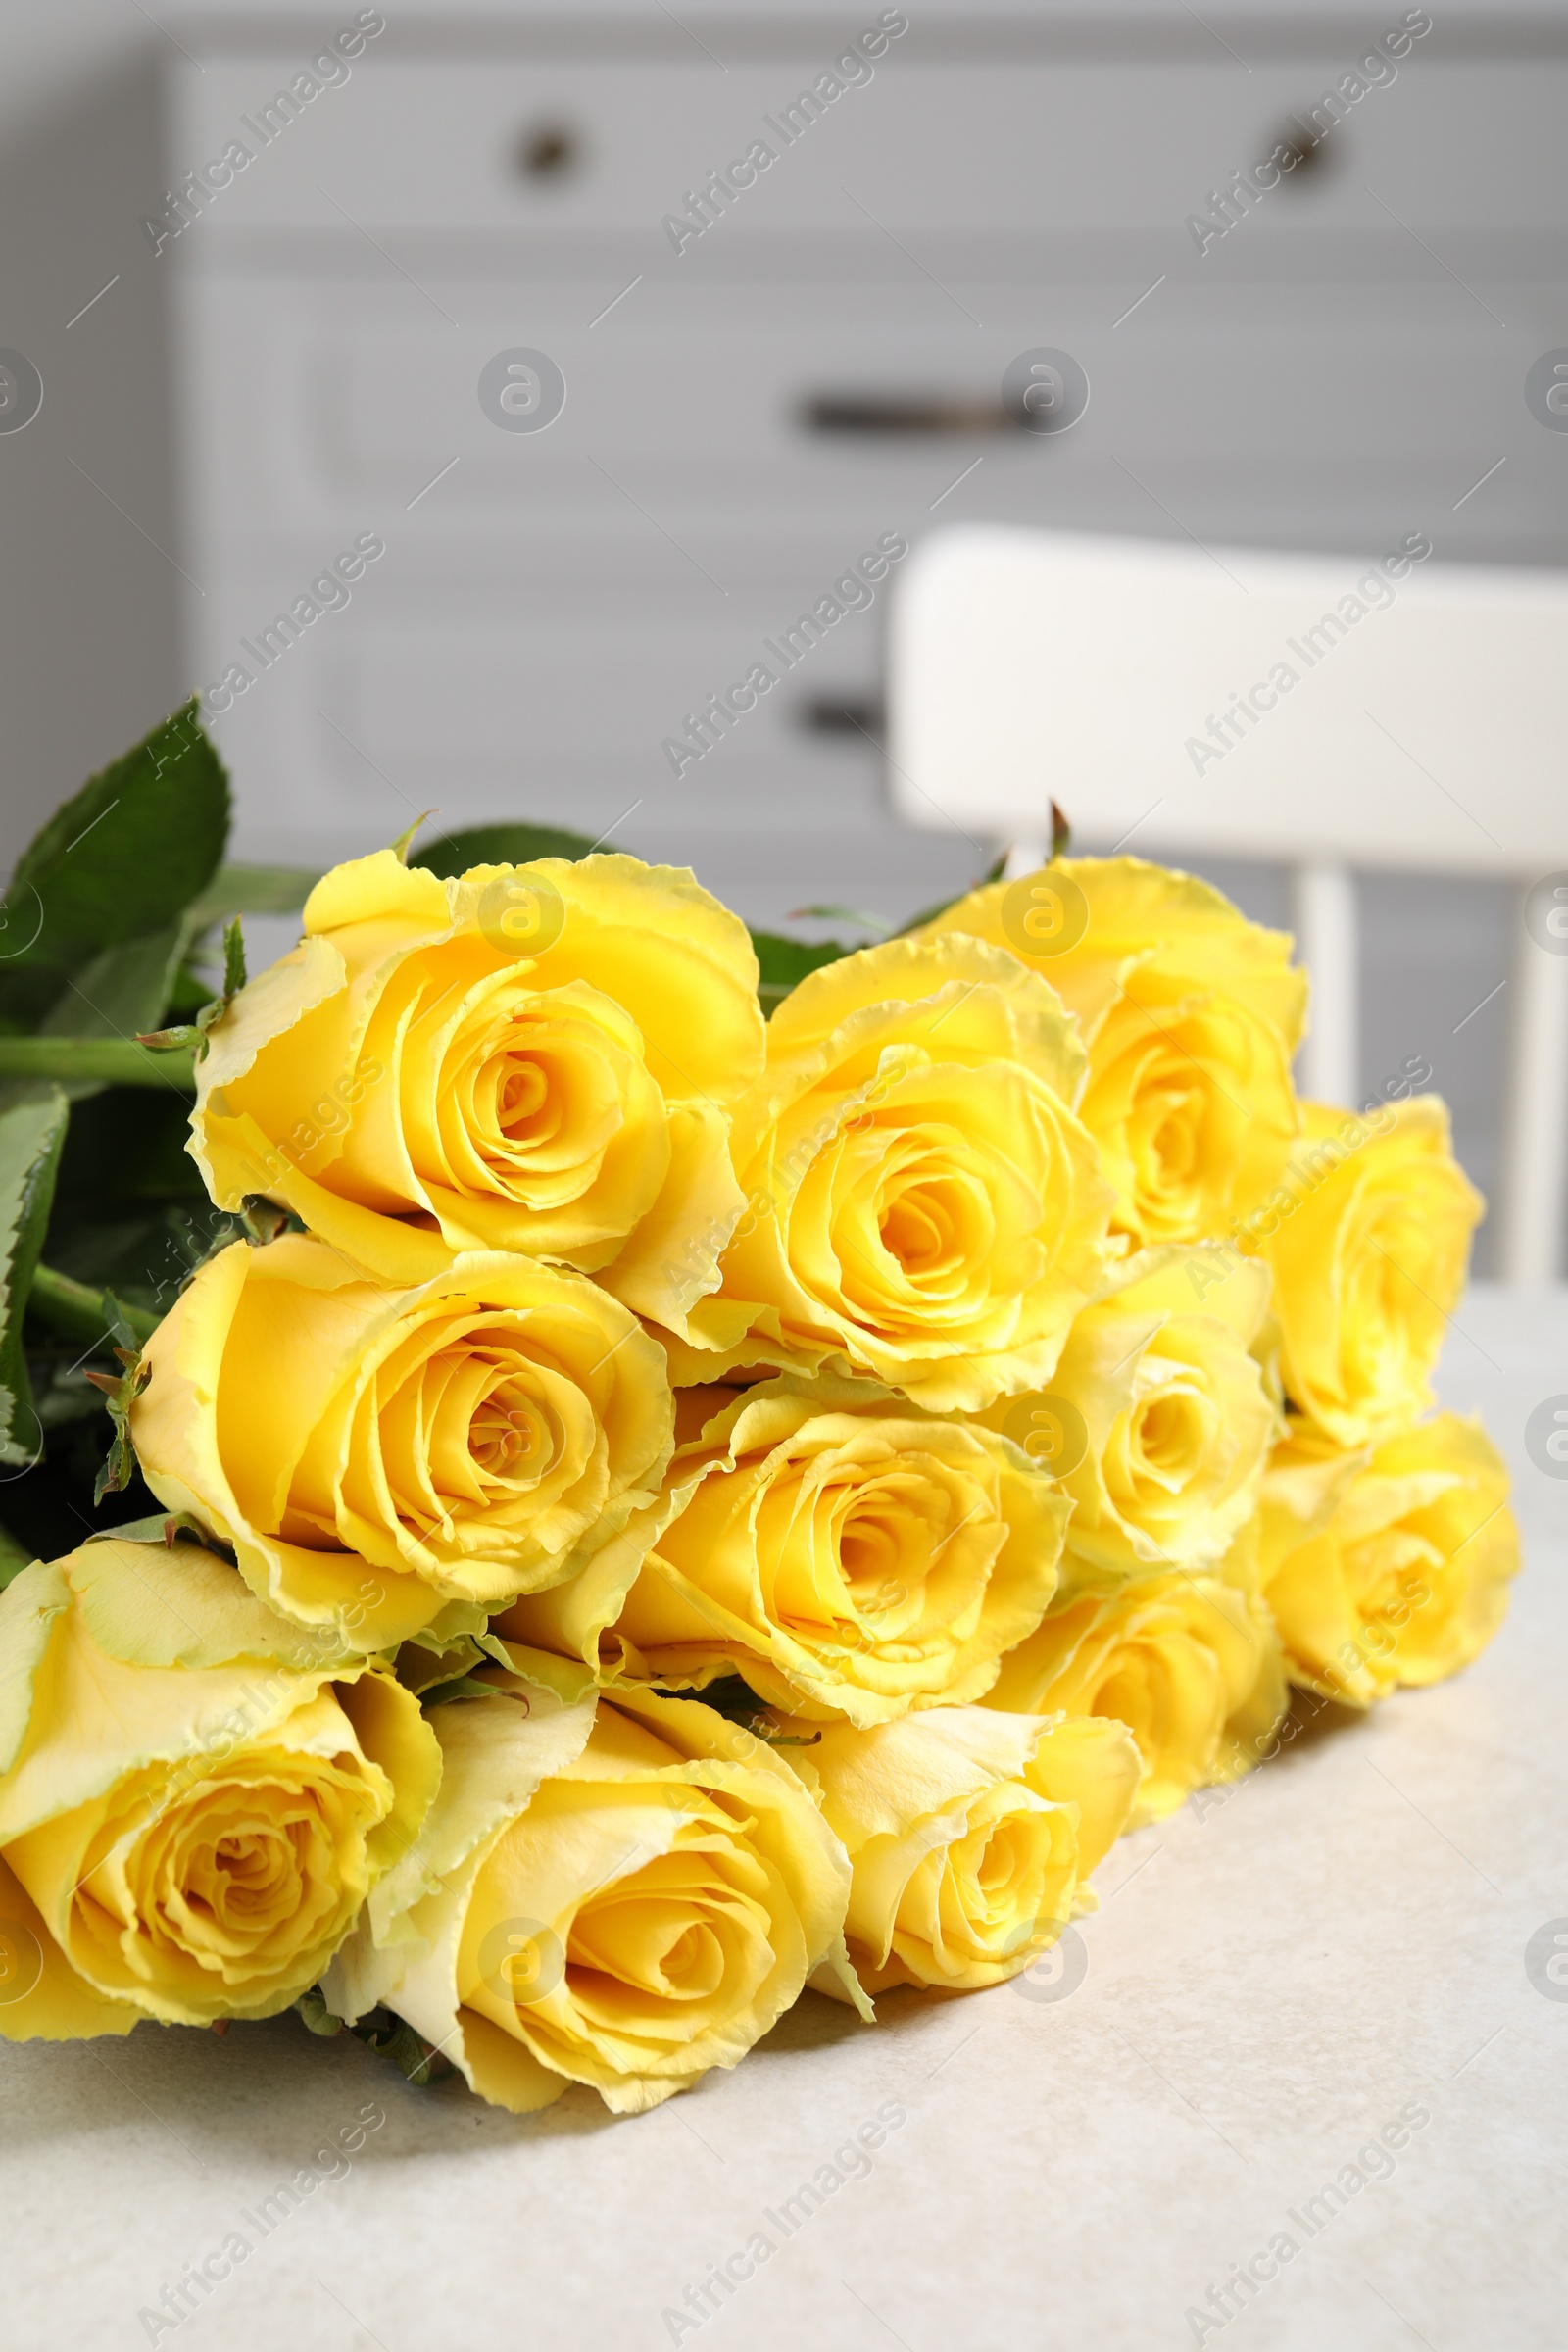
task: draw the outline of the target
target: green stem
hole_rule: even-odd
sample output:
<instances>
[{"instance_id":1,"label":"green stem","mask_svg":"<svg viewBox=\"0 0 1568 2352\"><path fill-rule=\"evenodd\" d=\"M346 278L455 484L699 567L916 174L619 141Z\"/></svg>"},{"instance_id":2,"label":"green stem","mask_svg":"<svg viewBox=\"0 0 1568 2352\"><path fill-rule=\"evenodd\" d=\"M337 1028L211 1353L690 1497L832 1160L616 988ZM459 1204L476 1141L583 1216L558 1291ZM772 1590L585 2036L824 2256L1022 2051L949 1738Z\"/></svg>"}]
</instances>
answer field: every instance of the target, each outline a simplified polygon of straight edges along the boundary
<instances>
[{"instance_id":1,"label":"green stem","mask_svg":"<svg viewBox=\"0 0 1568 2352\"><path fill-rule=\"evenodd\" d=\"M86 1344L109 1336L116 1318L104 1291L79 1282L41 1263L35 1267L27 1302L30 1309L54 1331L67 1340ZM163 1318L149 1310L121 1302L121 1311L139 1344L145 1345Z\"/></svg>"},{"instance_id":2,"label":"green stem","mask_svg":"<svg viewBox=\"0 0 1568 2352\"><path fill-rule=\"evenodd\" d=\"M144 1087L168 1087L186 1093L195 1091L194 1062L188 1051L154 1052L128 1039L41 1036L0 1037L0 1078L99 1082Z\"/></svg>"}]
</instances>

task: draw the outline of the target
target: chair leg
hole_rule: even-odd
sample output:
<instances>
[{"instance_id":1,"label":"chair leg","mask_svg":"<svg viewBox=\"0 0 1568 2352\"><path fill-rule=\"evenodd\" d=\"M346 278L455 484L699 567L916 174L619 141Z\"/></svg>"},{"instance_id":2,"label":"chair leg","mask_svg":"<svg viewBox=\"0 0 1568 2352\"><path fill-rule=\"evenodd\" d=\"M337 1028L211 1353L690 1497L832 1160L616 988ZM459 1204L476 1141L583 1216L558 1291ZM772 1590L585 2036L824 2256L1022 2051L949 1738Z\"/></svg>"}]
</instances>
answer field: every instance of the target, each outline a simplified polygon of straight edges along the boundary
<instances>
[{"instance_id":1,"label":"chair leg","mask_svg":"<svg viewBox=\"0 0 1568 2352\"><path fill-rule=\"evenodd\" d=\"M1342 866L1310 865L1297 868L1293 876L1293 908L1298 959L1307 968L1310 984L1308 1030L1298 1060L1298 1084L1302 1094L1312 1100L1350 1106L1356 1098L1359 1079L1359 987L1357 912L1353 874Z\"/></svg>"},{"instance_id":2,"label":"chair leg","mask_svg":"<svg viewBox=\"0 0 1568 2352\"><path fill-rule=\"evenodd\" d=\"M1499 1267L1504 1282L1532 1286L1556 1280L1561 1268L1568 1147L1568 958L1540 947L1526 929L1521 906L1512 985L1511 1026Z\"/></svg>"}]
</instances>

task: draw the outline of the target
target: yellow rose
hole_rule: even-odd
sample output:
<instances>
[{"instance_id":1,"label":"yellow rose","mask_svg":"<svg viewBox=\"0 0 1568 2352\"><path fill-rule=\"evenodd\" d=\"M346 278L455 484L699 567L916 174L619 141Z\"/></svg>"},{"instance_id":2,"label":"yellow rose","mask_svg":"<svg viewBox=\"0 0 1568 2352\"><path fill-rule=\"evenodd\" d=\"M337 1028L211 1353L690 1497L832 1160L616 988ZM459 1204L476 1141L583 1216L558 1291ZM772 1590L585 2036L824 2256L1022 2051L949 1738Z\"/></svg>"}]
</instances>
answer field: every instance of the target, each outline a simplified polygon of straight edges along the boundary
<instances>
[{"instance_id":1,"label":"yellow rose","mask_svg":"<svg viewBox=\"0 0 1568 2352\"><path fill-rule=\"evenodd\" d=\"M1451 1155L1447 1108L1429 1095L1385 1107L1371 1121L1318 1104L1305 1105L1305 1131L1268 1202L1244 1231L1246 1246L1257 1249L1272 1273L1285 1389L1293 1406L1340 1448L1365 1445L1418 1417L1432 1405L1431 1378L1450 1315L1465 1282L1471 1232L1486 1206Z\"/></svg>"},{"instance_id":2,"label":"yellow rose","mask_svg":"<svg viewBox=\"0 0 1568 2352\"><path fill-rule=\"evenodd\" d=\"M863 1730L832 1725L810 1747L785 1747L783 1755L819 1799L824 1817L851 1856L853 1876L846 1926L847 1952L860 1985L870 1994L901 1985L959 1990L994 1984L1021 1972L1057 1938L1072 1917L1096 1906L1085 1881L1125 1827L1140 1776L1138 1749L1121 1724L1071 1717L1009 1714L979 1706L932 1709ZM818 1974L817 1988L843 1997L849 1990L830 1968Z\"/></svg>"},{"instance_id":3,"label":"yellow rose","mask_svg":"<svg viewBox=\"0 0 1568 2352\"><path fill-rule=\"evenodd\" d=\"M1223 1576L1177 1573L1135 1581L1108 1597L1088 1593L1047 1616L1038 1631L1008 1655L985 1705L1024 1712L1066 1711L1114 1718L1129 1727L1143 1757L1143 1777L1130 1826L1142 1826L1173 1812L1196 1788L1245 1772L1283 1711L1286 1695L1278 1643L1267 1610L1247 1589Z\"/></svg>"},{"instance_id":4,"label":"yellow rose","mask_svg":"<svg viewBox=\"0 0 1568 2352\"><path fill-rule=\"evenodd\" d=\"M1203 1251L1150 1252L1111 1270L1103 1296L1077 1316L1047 1395L998 1402L984 1416L990 1426L1008 1432L1042 1467L1054 1471L1073 1505L1062 1571L1063 1596L1086 1587L1114 1590L1127 1576L1169 1568L1209 1568L1221 1559L1255 1513L1278 1418L1254 1350L1266 1327L1270 1283L1265 1269L1254 1262L1237 1263L1221 1278Z\"/></svg>"},{"instance_id":5,"label":"yellow rose","mask_svg":"<svg viewBox=\"0 0 1568 2352\"><path fill-rule=\"evenodd\" d=\"M1187 874L1131 858L1061 859L1019 881L987 884L939 915L920 936L967 934L1012 949L1048 980L1078 1018L1089 1055L1089 1079L1078 1109L1100 1145L1116 1199L1114 1225L1143 1243L1193 1241L1223 1230L1263 1197L1298 1121L1290 1068L1302 1030L1306 980L1290 966L1291 939L1250 922L1216 890Z\"/></svg>"},{"instance_id":6,"label":"yellow rose","mask_svg":"<svg viewBox=\"0 0 1568 2352\"><path fill-rule=\"evenodd\" d=\"M724 1258L722 1291L691 1311L692 1346L672 1348L676 1379L699 1382L745 1363L866 1374L937 1410L968 1410L1050 1376L1073 1314L1100 1282L1109 1200L1093 1142L1071 1108L1083 1072L1082 1051L1056 997L1008 954L956 937L927 947L898 939L814 971L781 1004L770 1022L767 1071L736 1107L732 1149L749 1208Z\"/></svg>"},{"instance_id":7,"label":"yellow rose","mask_svg":"<svg viewBox=\"0 0 1568 2352\"><path fill-rule=\"evenodd\" d=\"M183 2025L272 2014L288 2006L320 1976L383 1871L416 1834L439 1779L439 1750L414 1697L374 1665L324 1657L312 1638L264 1609L221 1561L186 1543L173 1549L118 1540L91 1543L60 1562L26 1567L0 1596L0 1651L8 1668L0 1697L0 1940L10 1963L0 1981L0 2033L14 2039L127 2032L142 2015Z\"/></svg>"},{"instance_id":8,"label":"yellow rose","mask_svg":"<svg viewBox=\"0 0 1568 2352\"><path fill-rule=\"evenodd\" d=\"M259 1597L297 1621L332 1629L351 1647L372 1651L422 1634L434 1642L483 1629L486 1616L519 1592L565 1579L627 1539L628 1526L656 1500L672 1441L672 1404L661 1349L623 1306L583 1276L522 1256L473 1252L416 1287L372 1284L322 1242L288 1234L263 1249L237 1243L205 1264L146 1347L151 1377L131 1410L131 1432L146 1481L169 1510L191 1512L234 1550L240 1570Z\"/></svg>"},{"instance_id":9,"label":"yellow rose","mask_svg":"<svg viewBox=\"0 0 1568 2352\"><path fill-rule=\"evenodd\" d=\"M387 1883L387 1894L326 1981L328 2004L347 2018L384 2000L447 2054L483 2097L520 2113L550 2104L572 2081L592 2085L615 2113L639 2113L696 2082L710 2067L733 2067L788 2006L840 1936L850 1880L844 1852L797 1780L766 1746L698 1702L635 1694L566 1704L514 1679L498 1696L452 1701L431 1710L445 1764L440 1792L416 1843Z\"/></svg>"},{"instance_id":10,"label":"yellow rose","mask_svg":"<svg viewBox=\"0 0 1568 2352\"><path fill-rule=\"evenodd\" d=\"M247 1194L268 1194L370 1273L390 1281L421 1281L465 1250L503 1250L562 1260L596 1275L626 1303L679 1331L691 1300L715 1283L717 1256L742 1207L727 1150L727 1106L761 1068L764 1039L754 954L745 926L684 873L617 855L481 868L446 882L384 852L333 869L309 897L302 944L237 995L200 1066L191 1149L218 1205L237 1209Z\"/></svg>"},{"instance_id":11,"label":"yellow rose","mask_svg":"<svg viewBox=\"0 0 1568 2352\"><path fill-rule=\"evenodd\" d=\"M1520 1568L1518 1531L1507 1501L1507 1469L1478 1422L1444 1412L1367 1451L1315 1458L1301 1446L1282 1447L1268 1481L1264 1551L1267 1598L1277 1621L1293 1680L1340 1702L1364 1707L1398 1686L1431 1684L1468 1665L1490 1642L1506 1612L1508 1582Z\"/></svg>"},{"instance_id":12,"label":"yellow rose","mask_svg":"<svg viewBox=\"0 0 1568 2352\"><path fill-rule=\"evenodd\" d=\"M934 1417L866 1382L778 1380L747 1391L682 1392L707 1425L675 1453L665 1480L673 1511L628 1588L600 1573L513 1605L492 1632L528 1646L516 1662L561 1686L538 1651L577 1656L610 1684L629 1680L679 1689L739 1671L762 1698L799 1713L875 1723L914 1707L970 1700L991 1685L1002 1653L1035 1628L1052 1595L1068 1504L1004 1437Z\"/></svg>"}]
</instances>

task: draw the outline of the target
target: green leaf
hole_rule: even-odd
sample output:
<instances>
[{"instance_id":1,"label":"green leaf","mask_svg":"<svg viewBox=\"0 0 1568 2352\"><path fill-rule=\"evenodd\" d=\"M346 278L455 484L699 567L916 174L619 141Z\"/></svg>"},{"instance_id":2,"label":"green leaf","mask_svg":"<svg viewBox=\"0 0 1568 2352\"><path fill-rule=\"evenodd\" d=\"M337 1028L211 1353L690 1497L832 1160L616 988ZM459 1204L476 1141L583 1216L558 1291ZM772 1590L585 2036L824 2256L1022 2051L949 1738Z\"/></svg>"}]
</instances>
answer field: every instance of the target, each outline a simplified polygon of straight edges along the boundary
<instances>
[{"instance_id":1,"label":"green leaf","mask_svg":"<svg viewBox=\"0 0 1568 2352\"><path fill-rule=\"evenodd\" d=\"M23 1102L0 1113L0 1460L16 1465L30 1465L37 1457L41 1434L22 1342L24 1311L49 1214L69 1115L66 1097L54 1090L41 1100Z\"/></svg>"},{"instance_id":2,"label":"green leaf","mask_svg":"<svg viewBox=\"0 0 1568 2352\"><path fill-rule=\"evenodd\" d=\"M134 749L91 780L51 818L19 859L7 896L4 931L21 943L0 960L0 1013L15 1026L31 1026L65 991L66 983L105 951L170 926L210 882L220 857L228 826L229 799L226 772L197 721L194 698Z\"/></svg>"},{"instance_id":3,"label":"green leaf","mask_svg":"<svg viewBox=\"0 0 1568 2352\"><path fill-rule=\"evenodd\" d=\"M839 905L808 906L791 910L789 920L808 919L846 921L885 937L893 927L882 917L874 913Z\"/></svg>"},{"instance_id":4,"label":"green leaf","mask_svg":"<svg viewBox=\"0 0 1568 2352\"><path fill-rule=\"evenodd\" d=\"M1070 822L1054 798L1051 802L1052 829L1052 843L1051 856L1052 861L1065 856L1070 852L1072 834Z\"/></svg>"},{"instance_id":5,"label":"green leaf","mask_svg":"<svg viewBox=\"0 0 1568 2352\"><path fill-rule=\"evenodd\" d=\"M192 903L189 912L199 930L238 913L286 913L302 908L320 875L312 869L225 863L220 865L209 884Z\"/></svg>"},{"instance_id":6,"label":"green leaf","mask_svg":"<svg viewBox=\"0 0 1568 2352\"><path fill-rule=\"evenodd\" d=\"M575 860L589 854L597 845L588 837L569 830L527 823L499 823L441 834L413 861L441 878L453 878L477 865L517 865L551 856Z\"/></svg>"},{"instance_id":7,"label":"green leaf","mask_svg":"<svg viewBox=\"0 0 1568 2352\"><path fill-rule=\"evenodd\" d=\"M133 1040L160 1020L172 994L195 929L188 915L152 933L104 951L73 977L40 1025L41 1036ZM96 1093L108 1080L84 1078L64 1081L66 1092L74 1100Z\"/></svg>"},{"instance_id":8,"label":"green leaf","mask_svg":"<svg viewBox=\"0 0 1568 2352\"><path fill-rule=\"evenodd\" d=\"M808 973L855 952L853 948L838 942L808 943L765 932L752 932L752 941L760 965L759 995L764 1012L769 1014Z\"/></svg>"}]
</instances>

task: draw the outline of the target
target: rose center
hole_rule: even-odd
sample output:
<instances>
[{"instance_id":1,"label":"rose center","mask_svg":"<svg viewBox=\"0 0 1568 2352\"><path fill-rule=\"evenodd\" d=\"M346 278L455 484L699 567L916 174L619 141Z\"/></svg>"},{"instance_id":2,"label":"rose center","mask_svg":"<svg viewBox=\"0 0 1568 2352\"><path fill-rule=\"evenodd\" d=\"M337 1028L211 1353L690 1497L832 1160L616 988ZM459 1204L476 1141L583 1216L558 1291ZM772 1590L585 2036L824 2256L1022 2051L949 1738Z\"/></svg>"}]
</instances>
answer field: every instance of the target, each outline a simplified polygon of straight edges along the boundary
<instances>
[{"instance_id":1,"label":"rose center","mask_svg":"<svg viewBox=\"0 0 1568 2352\"><path fill-rule=\"evenodd\" d=\"M550 1099L549 1077L538 1061L510 1054L503 1057L503 1072L496 1092L496 1117L501 1130L512 1142L538 1140L542 1123L538 1117Z\"/></svg>"},{"instance_id":2,"label":"rose center","mask_svg":"<svg viewBox=\"0 0 1568 2352\"><path fill-rule=\"evenodd\" d=\"M1180 1391L1151 1398L1141 1414L1138 1425L1138 1448L1147 1469L1166 1477L1185 1475L1192 1467L1201 1437L1200 1418L1193 1399Z\"/></svg>"},{"instance_id":3,"label":"rose center","mask_svg":"<svg viewBox=\"0 0 1568 2352\"><path fill-rule=\"evenodd\" d=\"M887 1207L880 1224L880 1239L910 1279L917 1281L950 1271L960 1259L961 1253L953 1203L945 1197L945 1188L929 1184L908 1187Z\"/></svg>"},{"instance_id":4,"label":"rose center","mask_svg":"<svg viewBox=\"0 0 1568 2352\"><path fill-rule=\"evenodd\" d=\"M509 1389L485 1396L474 1413L469 1427L469 1449L476 1467L492 1478L510 1478L537 1465L545 1449L545 1438L538 1416Z\"/></svg>"}]
</instances>

